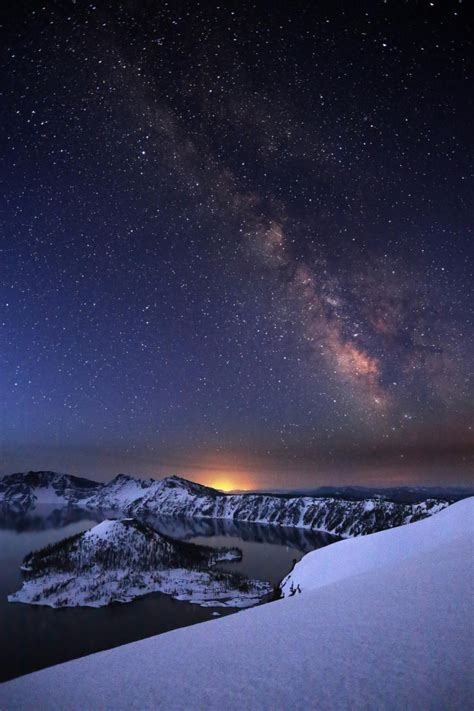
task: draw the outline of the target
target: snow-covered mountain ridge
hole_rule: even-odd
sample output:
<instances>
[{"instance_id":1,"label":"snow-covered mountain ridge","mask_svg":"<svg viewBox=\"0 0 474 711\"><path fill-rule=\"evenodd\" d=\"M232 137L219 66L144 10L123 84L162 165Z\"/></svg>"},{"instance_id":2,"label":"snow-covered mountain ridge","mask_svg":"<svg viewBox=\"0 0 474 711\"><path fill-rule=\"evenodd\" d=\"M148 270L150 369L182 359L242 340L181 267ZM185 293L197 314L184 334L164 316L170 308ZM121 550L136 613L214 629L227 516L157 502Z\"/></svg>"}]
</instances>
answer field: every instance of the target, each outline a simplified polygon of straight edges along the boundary
<instances>
[{"instance_id":1,"label":"snow-covered mountain ridge","mask_svg":"<svg viewBox=\"0 0 474 711\"><path fill-rule=\"evenodd\" d=\"M338 498L305 496L285 497L269 494L227 494L175 476L159 480L143 480L127 475L119 475L106 485L48 472L31 472L25 475L15 474L0 480L0 501L9 506L26 509L40 502L47 503L49 495L53 501L95 510L114 511L133 516L157 515L192 518L226 519L323 531L344 537L362 535L405 524L430 516L448 506L448 502L432 499L417 504L402 504L375 498L360 501L346 500Z\"/></svg>"}]
</instances>

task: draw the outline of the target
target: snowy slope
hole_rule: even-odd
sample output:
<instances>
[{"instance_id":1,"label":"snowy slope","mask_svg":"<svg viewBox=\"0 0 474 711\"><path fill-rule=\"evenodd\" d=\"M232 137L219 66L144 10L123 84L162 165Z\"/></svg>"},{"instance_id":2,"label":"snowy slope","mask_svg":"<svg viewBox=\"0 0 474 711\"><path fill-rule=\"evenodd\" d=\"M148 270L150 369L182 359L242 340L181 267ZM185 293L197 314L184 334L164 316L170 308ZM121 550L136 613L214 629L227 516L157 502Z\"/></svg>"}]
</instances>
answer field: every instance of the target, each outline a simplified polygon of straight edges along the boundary
<instances>
[{"instance_id":1,"label":"snowy slope","mask_svg":"<svg viewBox=\"0 0 474 711\"><path fill-rule=\"evenodd\" d=\"M106 508L116 510L123 510L128 507L131 501L139 501L154 487L159 483L153 479L142 480L129 475L119 474L109 482L96 490L90 498L82 500L81 504L91 508Z\"/></svg>"},{"instance_id":2,"label":"snowy slope","mask_svg":"<svg viewBox=\"0 0 474 711\"><path fill-rule=\"evenodd\" d=\"M314 590L322 587L360 574L385 568L393 568L416 555L421 555L443 545L447 538L454 541L466 535L466 524L470 522L471 532L474 539L474 512L473 507L474 497L459 502L443 515L443 527L439 526L441 514L400 528L381 531L376 535L366 536L360 539L349 539L339 542L337 549L337 559L329 548L308 553L295 567L282 583L281 587L283 595L290 595L298 585L300 591Z\"/></svg>"},{"instance_id":3,"label":"snowy slope","mask_svg":"<svg viewBox=\"0 0 474 711\"><path fill-rule=\"evenodd\" d=\"M473 668L473 532L474 498L452 506L428 520L410 526L410 544L402 528L394 529L390 538L381 533L353 540L352 554L358 557L358 545L368 554L367 540L372 539L374 551L382 544L387 554L391 550L391 563L363 572L359 566L343 579L303 593L229 617L172 632L60 665L7 683L0 687L0 709L75 709L94 708L135 709L213 709L374 709L380 710L415 709L466 709L474 707ZM309 556L307 580L318 577L317 555L331 553L334 568L345 566L347 544L342 541ZM392 552L402 548L408 549L405 557Z\"/></svg>"}]
</instances>

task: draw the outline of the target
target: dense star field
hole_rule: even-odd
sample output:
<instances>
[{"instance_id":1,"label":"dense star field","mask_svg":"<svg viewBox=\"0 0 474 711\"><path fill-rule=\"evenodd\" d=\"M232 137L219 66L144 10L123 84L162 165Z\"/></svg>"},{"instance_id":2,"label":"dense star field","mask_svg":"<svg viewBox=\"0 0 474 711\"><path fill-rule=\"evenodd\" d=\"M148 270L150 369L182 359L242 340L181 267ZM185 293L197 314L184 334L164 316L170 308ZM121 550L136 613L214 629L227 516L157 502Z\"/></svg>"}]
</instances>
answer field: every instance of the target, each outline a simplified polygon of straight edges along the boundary
<instances>
[{"instance_id":1,"label":"dense star field","mask_svg":"<svg viewBox=\"0 0 474 711\"><path fill-rule=\"evenodd\" d=\"M9 2L2 8L1 137L2 156L1 269L1 472L43 467L104 478L120 470L159 476L173 471L211 485L243 487L318 485L322 483L466 483L473 464L474 371L472 189L473 42L467 2L221 2Z\"/></svg>"}]
</instances>

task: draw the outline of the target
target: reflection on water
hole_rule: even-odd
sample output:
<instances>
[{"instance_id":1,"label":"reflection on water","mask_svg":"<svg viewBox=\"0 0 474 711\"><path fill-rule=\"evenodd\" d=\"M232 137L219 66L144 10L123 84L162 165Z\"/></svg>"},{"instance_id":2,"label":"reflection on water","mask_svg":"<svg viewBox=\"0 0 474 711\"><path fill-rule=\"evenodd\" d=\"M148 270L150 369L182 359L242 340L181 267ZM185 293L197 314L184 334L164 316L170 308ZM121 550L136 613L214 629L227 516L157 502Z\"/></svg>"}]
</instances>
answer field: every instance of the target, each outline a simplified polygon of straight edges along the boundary
<instances>
[{"instance_id":1,"label":"reflection on water","mask_svg":"<svg viewBox=\"0 0 474 711\"><path fill-rule=\"evenodd\" d=\"M26 513L0 510L0 656L0 681L47 666L180 627L211 619L215 611L222 615L231 614L233 610L205 608L178 601L157 592L127 604L114 604L105 608L69 608L57 610L45 607L7 603L6 596L21 587L20 563L28 552L87 529L107 517L106 513L85 511L68 507L57 508L42 506ZM244 554L240 563L222 563L223 568L241 572L248 576L278 583L304 553L337 540L333 536L297 529L222 520L186 519L147 516L146 521L160 532L169 536L214 546L239 546Z\"/></svg>"},{"instance_id":2,"label":"reflection on water","mask_svg":"<svg viewBox=\"0 0 474 711\"><path fill-rule=\"evenodd\" d=\"M335 536L321 532L313 531L300 528L259 524L250 522L221 519L190 519L175 517L154 517L148 516L145 520L158 531L170 537L189 540L220 537L236 537L243 541L249 541L293 548L303 553L319 548L337 540ZM200 541L209 545L209 541ZM230 545L227 541L225 545Z\"/></svg>"},{"instance_id":3,"label":"reflection on water","mask_svg":"<svg viewBox=\"0 0 474 711\"><path fill-rule=\"evenodd\" d=\"M19 512L7 507L0 507L0 530L12 530L19 533L29 531L34 532L45 531L49 529L63 528L72 524L87 520L89 521L88 527L95 522L99 522L104 519L104 515L100 512L90 511L66 506L59 508L55 508L48 505L41 505L34 509L30 509L24 512Z\"/></svg>"}]
</instances>

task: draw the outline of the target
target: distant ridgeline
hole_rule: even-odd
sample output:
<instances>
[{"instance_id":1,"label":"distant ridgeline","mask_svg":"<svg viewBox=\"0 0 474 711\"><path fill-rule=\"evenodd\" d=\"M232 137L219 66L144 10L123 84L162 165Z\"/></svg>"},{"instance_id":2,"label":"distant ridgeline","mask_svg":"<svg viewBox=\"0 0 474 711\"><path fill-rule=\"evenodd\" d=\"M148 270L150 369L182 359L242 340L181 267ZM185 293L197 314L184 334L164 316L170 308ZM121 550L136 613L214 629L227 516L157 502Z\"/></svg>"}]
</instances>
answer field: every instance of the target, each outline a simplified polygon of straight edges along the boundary
<instances>
[{"instance_id":1,"label":"distant ridgeline","mask_svg":"<svg viewBox=\"0 0 474 711\"><path fill-rule=\"evenodd\" d=\"M401 502L403 489L389 490L385 493L354 487L333 490L331 494L324 488L310 495L306 493L226 493L174 476L160 480L150 479L144 480L121 474L106 484L55 472L29 472L9 475L0 479L0 504L9 510L26 511L40 504L86 508L92 510L114 511L129 516L157 515L205 519L223 519L319 530L345 537L367 534L422 519L439 511L462 496L462 490L456 489L451 496L449 490L436 490L439 496L411 502ZM419 499L424 491L428 495L429 489L406 489L406 496ZM390 490L397 501L388 500ZM465 496L471 495L466 489Z\"/></svg>"}]
</instances>

